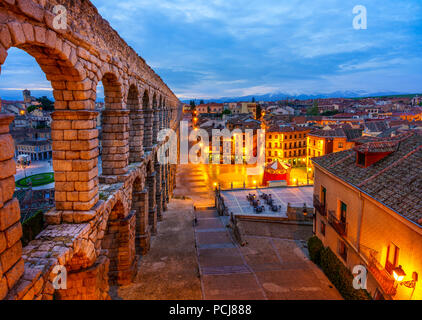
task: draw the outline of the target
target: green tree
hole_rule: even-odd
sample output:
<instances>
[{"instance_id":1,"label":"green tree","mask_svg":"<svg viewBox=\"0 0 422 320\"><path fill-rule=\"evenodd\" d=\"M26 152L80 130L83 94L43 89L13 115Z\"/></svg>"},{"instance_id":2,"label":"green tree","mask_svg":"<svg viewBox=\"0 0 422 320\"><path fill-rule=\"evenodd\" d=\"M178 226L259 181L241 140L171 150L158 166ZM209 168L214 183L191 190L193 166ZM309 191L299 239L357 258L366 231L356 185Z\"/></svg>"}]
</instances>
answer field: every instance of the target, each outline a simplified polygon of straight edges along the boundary
<instances>
[{"instance_id":1,"label":"green tree","mask_svg":"<svg viewBox=\"0 0 422 320\"><path fill-rule=\"evenodd\" d=\"M252 103L255 103L256 99L255 101L255 97L252 97Z\"/></svg>"},{"instance_id":2,"label":"green tree","mask_svg":"<svg viewBox=\"0 0 422 320\"><path fill-rule=\"evenodd\" d=\"M229 115L233 113L228 109L225 110L221 113L224 115Z\"/></svg>"},{"instance_id":3,"label":"green tree","mask_svg":"<svg viewBox=\"0 0 422 320\"><path fill-rule=\"evenodd\" d=\"M190 101L191 110L194 110L196 107L195 101L193 100Z\"/></svg>"},{"instance_id":4,"label":"green tree","mask_svg":"<svg viewBox=\"0 0 422 320\"><path fill-rule=\"evenodd\" d=\"M200 100L199 104L205 104L204 100Z\"/></svg>"},{"instance_id":5,"label":"green tree","mask_svg":"<svg viewBox=\"0 0 422 320\"><path fill-rule=\"evenodd\" d=\"M260 104L258 104L256 108L256 117L257 121L259 119L261 119L262 113L262 108Z\"/></svg>"},{"instance_id":6,"label":"green tree","mask_svg":"<svg viewBox=\"0 0 422 320\"><path fill-rule=\"evenodd\" d=\"M45 96L43 96L41 97L36 99L37 101L41 103L42 110L47 111L54 111L54 102L49 99Z\"/></svg>"},{"instance_id":7,"label":"green tree","mask_svg":"<svg viewBox=\"0 0 422 320\"><path fill-rule=\"evenodd\" d=\"M326 111L322 113L321 114L321 115L326 116L332 116L339 113L339 112L338 110L335 110L331 111Z\"/></svg>"},{"instance_id":8,"label":"green tree","mask_svg":"<svg viewBox=\"0 0 422 320\"><path fill-rule=\"evenodd\" d=\"M314 99L313 106L307 110L307 115L312 115L314 116L319 115L318 102L315 100Z\"/></svg>"},{"instance_id":9,"label":"green tree","mask_svg":"<svg viewBox=\"0 0 422 320\"><path fill-rule=\"evenodd\" d=\"M40 106L32 105L31 105L27 108L26 112L27 110L27 113L30 113L39 108L40 108Z\"/></svg>"}]
</instances>

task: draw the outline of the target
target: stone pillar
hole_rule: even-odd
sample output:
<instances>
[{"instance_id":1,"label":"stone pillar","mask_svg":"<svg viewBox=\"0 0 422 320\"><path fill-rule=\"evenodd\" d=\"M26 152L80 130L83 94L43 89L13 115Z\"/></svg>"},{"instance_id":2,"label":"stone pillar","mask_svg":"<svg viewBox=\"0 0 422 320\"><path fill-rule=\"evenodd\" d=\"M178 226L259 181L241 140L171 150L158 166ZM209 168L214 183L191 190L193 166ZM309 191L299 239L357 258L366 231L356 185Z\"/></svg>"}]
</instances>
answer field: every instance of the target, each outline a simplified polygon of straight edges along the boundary
<instances>
[{"instance_id":1,"label":"stone pillar","mask_svg":"<svg viewBox=\"0 0 422 320\"><path fill-rule=\"evenodd\" d=\"M129 110L105 110L103 113L103 122L102 145L103 149L102 156L102 175L110 178L113 176L123 175L128 172L129 156ZM115 181L108 181L105 183L112 183Z\"/></svg>"},{"instance_id":2,"label":"stone pillar","mask_svg":"<svg viewBox=\"0 0 422 320\"><path fill-rule=\"evenodd\" d=\"M52 113L52 130L53 166L55 174L55 201L57 210L63 210L86 211L92 209L98 200L98 131L96 128L96 119L99 112L91 111L82 111L60 110Z\"/></svg>"},{"instance_id":3,"label":"stone pillar","mask_svg":"<svg viewBox=\"0 0 422 320\"><path fill-rule=\"evenodd\" d=\"M153 145L157 144L157 138L159 130L160 124L159 125L160 119L160 110L156 109L158 110L154 110L153 119L153 128L152 143Z\"/></svg>"},{"instance_id":4,"label":"stone pillar","mask_svg":"<svg viewBox=\"0 0 422 320\"><path fill-rule=\"evenodd\" d=\"M135 242L136 220L136 215L134 210L127 217L114 220L109 220L107 229L103 241L102 247L108 251L108 256L110 259L110 263L108 276L111 284L126 285L132 282L136 267L135 264Z\"/></svg>"},{"instance_id":5,"label":"stone pillar","mask_svg":"<svg viewBox=\"0 0 422 320\"><path fill-rule=\"evenodd\" d=\"M162 196L163 198L162 189L162 166L158 163L155 164L156 182L156 205L157 219L158 221L162 221Z\"/></svg>"},{"instance_id":6,"label":"stone pillar","mask_svg":"<svg viewBox=\"0 0 422 320\"><path fill-rule=\"evenodd\" d=\"M148 189L141 190L143 191L133 193L133 197L134 205L136 211L136 236L135 245L137 254L145 255L149 251L150 247L150 229L148 221L149 210L148 199Z\"/></svg>"},{"instance_id":7,"label":"stone pillar","mask_svg":"<svg viewBox=\"0 0 422 320\"><path fill-rule=\"evenodd\" d=\"M148 220L151 227L151 235L155 235L157 231L157 222L156 201L156 173L154 172L147 176L148 197L148 207L149 207L148 211L149 215Z\"/></svg>"},{"instance_id":8,"label":"stone pillar","mask_svg":"<svg viewBox=\"0 0 422 320\"><path fill-rule=\"evenodd\" d=\"M165 109L163 108L162 107L159 111L159 129L161 130L165 128L165 118L164 120L165 114Z\"/></svg>"},{"instance_id":9,"label":"stone pillar","mask_svg":"<svg viewBox=\"0 0 422 320\"><path fill-rule=\"evenodd\" d=\"M4 299L8 293L22 276L24 271L24 263L22 257L22 245L20 239L22 235L22 229L20 221L20 211L18 199L13 197L15 186L14 174L16 173L16 165L13 158L14 154L14 142L12 137L9 133L9 126L14 118L12 115L0 114L0 300Z\"/></svg>"},{"instance_id":10,"label":"stone pillar","mask_svg":"<svg viewBox=\"0 0 422 320\"><path fill-rule=\"evenodd\" d=\"M134 162L140 162L144 154L143 143L144 127L144 123L143 114L142 110L131 110L129 117L130 122L129 141L129 162L133 163Z\"/></svg>"},{"instance_id":11,"label":"stone pillar","mask_svg":"<svg viewBox=\"0 0 422 320\"><path fill-rule=\"evenodd\" d=\"M144 140L143 146L147 151L151 150L151 148L153 144L153 110L151 109L147 109L143 111L144 119L144 135L143 142Z\"/></svg>"}]
</instances>

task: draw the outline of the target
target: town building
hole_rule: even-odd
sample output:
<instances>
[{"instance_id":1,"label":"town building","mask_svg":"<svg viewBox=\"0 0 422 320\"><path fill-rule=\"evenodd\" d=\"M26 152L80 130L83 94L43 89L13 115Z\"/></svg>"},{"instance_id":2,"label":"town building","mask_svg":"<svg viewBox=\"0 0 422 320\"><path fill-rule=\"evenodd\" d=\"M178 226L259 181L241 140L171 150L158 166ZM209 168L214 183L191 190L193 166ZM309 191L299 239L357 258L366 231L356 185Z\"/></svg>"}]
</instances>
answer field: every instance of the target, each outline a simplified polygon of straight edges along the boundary
<instances>
[{"instance_id":1,"label":"town building","mask_svg":"<svg viewBox=\"0 0 422 320\"><path fill-rule=\"evenodd\" d=\"M16 156L23 155L30 155L32 161L52 159L52 145L51 141L47 140L28 140L16 143Z\"/></svg>"},{"instance_id":2,"label":"town building","mask_svg":"<svg viewBox=\"0 0 422 320\"><path fill-rule=\"evenodd\" d=\"M216 114L220 114L222 113L224 109L224 105L219 103L209 103L205 104L201 104L196 107L196 110L198 114L212 113Z\"/></svg>"},{"instance_id":3,"label":"town building","mask_svg":"<svg viewBox=\"0 0 422 320\"><path fill-rule=\"evenodd\" d=\"M328 154L346 150L353 148L355 145L354 139L362 136L362 129L353 128L349 125L344 125L335 127L327 126L322 129L315 129L309 132L307 136L307 159L306 164L310 173L312 174L313 166L310 158L323 156Z\"/></svg>"},{"instance_id":4,"label":"town building","mask_svg":"<svg viewBox=\"0 0 422 320\"><path fill-rule=\"evenodd\" d=\"M306 166L307 150L307 135L310 131L310 129L296 126L276 125L274 124L266 130L266 163L270 163L276 160L283 162L288 163L293 167Z\"/></svg>"},{"instance_id":5,"label":"town building","mask_svg":"<svg viewBox=\"0 0 422 320\"><path fill-rule=\"evenodd\" d=\"M407 132L391 138L362 137L370 140L351 149L312 159L315 169L314 204L316 211L314 223L314 231L317 237L336 254L346 267L353 271L355 266L363 265L368 272L367 283L367 291L376 299L422 299L422 289L420 285L422 270L422 194L422 136L412 132Z\"/></svg>"}]
</instances>

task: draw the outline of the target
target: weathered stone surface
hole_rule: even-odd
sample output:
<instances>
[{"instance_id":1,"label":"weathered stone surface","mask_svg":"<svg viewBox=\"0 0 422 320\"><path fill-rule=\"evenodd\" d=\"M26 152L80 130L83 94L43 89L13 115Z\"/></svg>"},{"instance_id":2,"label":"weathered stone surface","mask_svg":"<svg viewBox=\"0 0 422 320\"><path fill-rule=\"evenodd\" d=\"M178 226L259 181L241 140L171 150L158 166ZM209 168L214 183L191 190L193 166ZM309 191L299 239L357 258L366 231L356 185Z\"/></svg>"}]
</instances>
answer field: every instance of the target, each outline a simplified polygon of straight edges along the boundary
<instances>
[{"instance_id":1,"label":"weathered stone surface","mask_svg":"<svg viewBox=\"0 0 422 320\"><path fill-rule=\"evenodd\" d=\"M19 203L18 201L15 197L14 199L7 202L0 210L0 231L4 231L8 228L20 220L20 212Z\"/></svg>"},{"instance_id":2,"label":"weathered stone surface","mask_svg":"<svg viewBox=\"0 0 422 320\"><path fill-rule=\"evenodd\" d=\"M147 176L151 176L158 146L152 144L157 129L163 127L163 116L157 117L158 101L167 100L174 110L179 104L178 99L155 72L135 53L99 15L94 6L88 1L77 3L67 0L62 3L67 8L68 20L73 24L66 30L56 30L53 24L54 16L44 1L20 0L6 0L13 10L6 5L0 8L0 15L7 24L0 25L0 65L5 61L8 47L17 46L32 54L52 85L56 111L52 113L53 167L55 174L55 208L44 215L47 226L35 239L22 249L20 240L22 232L18 202L13 196L16 165L13 160L14 146L9 133L9 124L14 118L0 113L0 299L53 299L54 289L52 285L54 266L63 265L70 271L71 289L60 293L58 297L64 299L108 299L108 283L128 284L133 277L136 263L136 245L140 246L143 253L148 252L150 240L149 216L153 217L156 227L156 201L164 198L156 195L167 192L161 181L146 184ZM104 87L106 110L103 114L102 150L103 162L103 176L98 178L99 134L97 128L98 112L94 111L97 85L101 81ZM148 152L144 153L144 146L148 146ZM138 196L145 189L144 196ZM81 20L85 23L72 23Z\"/></svg>"}]
</instances>

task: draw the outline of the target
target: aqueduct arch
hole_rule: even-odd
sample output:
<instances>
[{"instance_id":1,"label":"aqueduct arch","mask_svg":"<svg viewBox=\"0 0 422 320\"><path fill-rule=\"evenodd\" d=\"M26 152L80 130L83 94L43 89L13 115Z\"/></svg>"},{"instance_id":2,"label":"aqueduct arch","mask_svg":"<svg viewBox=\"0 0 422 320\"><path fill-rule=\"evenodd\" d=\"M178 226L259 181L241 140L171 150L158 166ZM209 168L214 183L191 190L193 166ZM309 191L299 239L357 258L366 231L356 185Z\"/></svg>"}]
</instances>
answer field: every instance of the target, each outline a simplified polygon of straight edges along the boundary
<instances>
[{"instance_id":1,"label":"aqueduct arch","mask_svg":"<svg viewBox=\"0 0 422 320\"><path fill-rule=\"evenodd\" d=\"M52 115L53 167L55 174L55 209L45 213L46 229L22 249L19 203L13 196L15 167L13 141L9 133L9 125L14 117L0 113L0 238L7 237L6 245L0 244L0 299L52 299L54 293L60 299L108 299L108 283L127 283L133 277L136 253L146 254L149 248L150 234L156 232L157 215L161 216L173 188L175 166L156 164L156 154L159 146L156 137L159 129L170 127L177 130L178 117L181 113L179 100L156 73L120 37L100 15L89 1L75 0L54 1L9 0L0 2L0 66L5 62L8 48L15 47L22 49L34 57L51 83L55 100L55 110ZM102 176L98 174L99 152L98 113L95 109L98 82L103 82L106 108L103 114L102 137ZM53 283L55 275L53 271L58 264L69 269L69 290L54 290ZM58 4L66 7L68 24L66 30L54 28L53 6ZM169 118L169 109L174 116Z\"/></svg>"}]
</instances>

